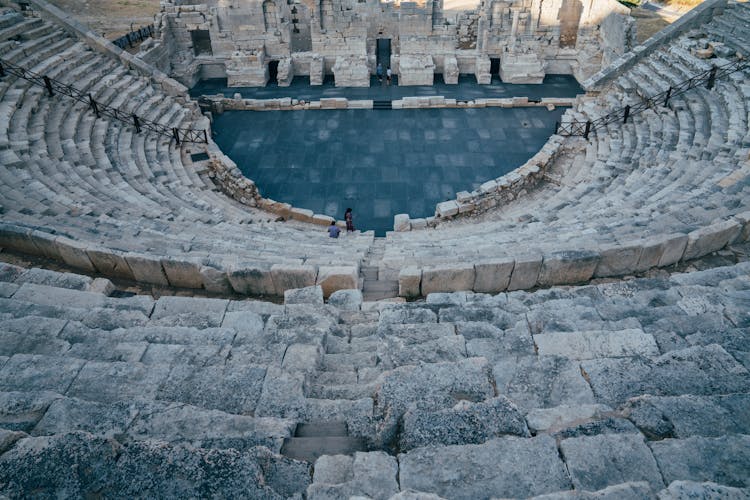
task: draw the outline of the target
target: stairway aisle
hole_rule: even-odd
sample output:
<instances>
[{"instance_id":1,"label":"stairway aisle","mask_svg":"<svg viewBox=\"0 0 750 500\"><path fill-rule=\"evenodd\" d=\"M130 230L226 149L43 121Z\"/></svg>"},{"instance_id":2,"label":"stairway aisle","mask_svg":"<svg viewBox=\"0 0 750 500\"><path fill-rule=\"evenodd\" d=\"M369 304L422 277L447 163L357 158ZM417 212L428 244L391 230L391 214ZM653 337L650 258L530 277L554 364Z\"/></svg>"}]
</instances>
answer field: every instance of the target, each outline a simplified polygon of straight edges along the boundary
<instances>
[{"instance_id":1,"label":"stairway aisle","mask_svg":"<svg viewBox=\"0 0 750 500\"><path fill-rule=\"evenodd\" d=\"M390 298L394 298L398 296L398 280L385 280L379 278L379 263L382 259L384 255L386 242L385 238L380 237L376 237L366 255L363 263L360 269L360 275L363 280L363 299L366 301L375 301Z\"/></svg>"}]
</instances>

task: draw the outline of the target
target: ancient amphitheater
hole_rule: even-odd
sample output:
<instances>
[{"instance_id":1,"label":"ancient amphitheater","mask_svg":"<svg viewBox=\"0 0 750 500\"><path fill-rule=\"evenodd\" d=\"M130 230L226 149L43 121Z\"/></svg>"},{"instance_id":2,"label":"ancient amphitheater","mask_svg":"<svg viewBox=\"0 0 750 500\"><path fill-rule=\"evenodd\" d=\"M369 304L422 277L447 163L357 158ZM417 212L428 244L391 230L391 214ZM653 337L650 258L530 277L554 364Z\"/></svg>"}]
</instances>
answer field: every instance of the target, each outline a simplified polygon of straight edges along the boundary
<instances>
[{"instance_id":1,"label":"ancient amphitheater","mask_svg":"<svg viewBox=\"0 0 750 500\"><path fill-rule=\"evenodd\" d=\"M163 0L154 36L136 55L123 51L43 0L0 1L0 498L216 498L401 499L474 498L750 499L750 128L750 3L708 0L641 45L627 49L632 35L626 11L613 3L546 0L485 1L450 24L442 18L442 2L264 2ZM304 110L377 107L374 100L216 97L191 101L188 86L218 75L239 86L262 86L275 77L280 88L302 75L314 86L333 74L337 87L369 86L379 55L378 35L393 41L389 62L402 84L429 85L441 75L446 84L465 73L488 85L493 74L507 81L539 83L547 72L573 74L584 87L547 143L521 167L439 204L430 218L394 213L394 230L381 239L369 231L328 239L324 228L340 214L319 214L267 198L211 140L210 118L223 108ZM388 108L479 108L554 104L550 100L413 98L389 101Z\"/></svg>"}]
</instances>

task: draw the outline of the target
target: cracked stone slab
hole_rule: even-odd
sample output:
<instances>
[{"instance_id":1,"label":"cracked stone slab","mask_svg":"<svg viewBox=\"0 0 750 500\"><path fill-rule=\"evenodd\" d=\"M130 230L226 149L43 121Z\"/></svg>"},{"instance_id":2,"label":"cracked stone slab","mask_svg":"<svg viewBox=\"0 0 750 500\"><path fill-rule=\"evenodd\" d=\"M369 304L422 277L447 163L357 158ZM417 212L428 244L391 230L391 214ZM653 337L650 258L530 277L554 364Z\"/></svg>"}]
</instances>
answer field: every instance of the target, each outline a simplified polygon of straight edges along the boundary
<instances>
[{"instance_id":1,"label":"cracked stone slab","mask_svg":"<svg viewBox=\"0 0 750 500\"><path fill-rule=\"evenodd\" d=\"M401 488L433 493L450 499L469 499L499 497L525 497L571 489L572 485L558 454L554 439L548 436L539 436L532 438L506 437L494 439L478 445L446 446L432 446L415 449L399 455L400 470L399 474Z\"/></svg>"},{"instance_id":2,"label":"cracked stone slab","mask_svg":"<svg viewBox=\"0 0 750 500\"><path fill-rule=\"evenodd\" d=\"M720 346L714 345L695 347L669 352L655 359L641 358L600 359L583 361L580 366L586 374L598 399L607 404L616 405L632 397L644 394L660 395L664 396L685 394L706 395L717 393L747 392L750 387L750 377L747 370Z\"/></svg>"},{"instance_id":3,"label":"cracked stone slab","mask_svg":"<svg viewBox=\"0 0 750 500\"><path fill-rule=\"evenodd\" d=\"M221 326L229 300L219 299L201 298L170 296L164 296L157 299L151 318L151 324L155 325L196 327L201 329Z\"/></svg>"},{"instance_id":4,"label":"cracked stone slab","mask_svg":"<svg viewBox=\"0 0 750 500\"><path fill-rule=\"evenodd\" d=\"M507 397L523 410L556 406L564 404L572 405L577 404L594 404L596 401L589 385L583 377L578 364L564 358L548 356L525 356L500 362L493 365L493 373L498 393Z\"/></svg>"},{"instance_id":5,"label":"cracked stone slab","mask_svg":"<svg viewBox=\"0 0 750 500\"><path fill-rule=\"evenodd\" d=\"M56 400L63 397L59 394L55 392L43 391L26 391L22 392L12 391L7 392L0 392L0 428L15 431L30 432L44 416L50 405Z\"/></svg>"},{"instance_id":6,"label":"cracked stone slab","mask_svg":"<svg viewBox=\"0 0 750 500\"><path fill-rule=\"evenodd\" d=\"M128 401L112 403L100 403L82 400L75 398L61 398L53 401L31 434L37 436L69 433L75 431L80 431L111 436L125 432L135 418L139 411L137 405Z\"/></svg>"},{"instance_id":7,"label":"cracked stone slab","mask_svg":"<svg viewBox=\"0 0 750 500\"><path fill-rule=\"evenodd\" d=\"M657 461L665 481L669 483L680 480L687 480L700 482L709 481L728 486L743 488L750 487L750 477L747 472L750 468L750 435L729 435L718 437L707 437L695 436L685 439L666 439L650 443L653 454Z\"/></svg>"},{"instance_id":8,"label":"cracked stone slab","mask_svg":"<svg viewBox=\"0 0 750 500\"><path fill-rule=\"evenodd\" d=\"M336 498L369 498L375 500L387 500L399 491L399 486L397 482L398 468L396 458L380 451L372 452L356 452L353 457L340 455L320 457L315 463L313 484L307 488L307 499L312 500L322 500Z\"/></svg>"},{"instance_id":9,"label":"cracked stone slab","mask_svg":"<svg viewBox=\"0 0 750 500\"><path fill-rule=\"evenodd\" d=\"M646 444L642 435L637 434L611 434L577 437L563 440L559 446L574 485L576 489L596 491L610 486L626 482L647 481L653 489L658 490L664 487L657 463Z\"/></svg>"},{"instance_id":10,"label":"cracked stone slab","mask_svg":"<svg viewBox=\"0 0 750 500\"><path fill-rule=\"evenodd\" d=\"M106 402L148 400L154 400L159 385L167 376L170 369L166 366L145 365L141 363L109 362L87 362L65 395L91 401Z\"/></svg>"},{"instance_id":11,"label":"cracked stone slab","mask_svg":"<svg viewBox=\"0 0 750 500\"><path fill-rule=\"evenodd\" d=\"M203 408L220 410L230 413L252 415L260 397L266 372L265 367L252 365L246 366L239 365L225 366L221 365L205 366L175 365L169 372L155 393L155 398L162 401L182 402L192 404Z\"/></svg>"},{"instance_id":12,"label":"cracked stone slab","mask_svg":"<svg viewBox=\"0 0 750 500\"><path fill-rule=\"evenodd\" d=\"M0 370L0 390L9 391L42 391L47 390L63 394L78 375L85 361L72 358L55 357L42 355L16 354L9 359Z\"/></svg>"}]
</instances>

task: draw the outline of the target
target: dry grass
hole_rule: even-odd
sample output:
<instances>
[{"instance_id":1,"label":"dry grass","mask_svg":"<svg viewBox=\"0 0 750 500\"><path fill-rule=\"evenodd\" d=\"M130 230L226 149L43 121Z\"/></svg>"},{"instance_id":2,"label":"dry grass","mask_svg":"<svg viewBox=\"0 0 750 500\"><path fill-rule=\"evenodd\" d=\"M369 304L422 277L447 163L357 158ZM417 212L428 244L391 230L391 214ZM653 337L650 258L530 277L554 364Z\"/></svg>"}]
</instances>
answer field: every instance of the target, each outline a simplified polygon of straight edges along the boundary
<instances>
[{"instance_id":1,"label":"dry grass","mask_svg":"<svg viewBox=\"0 0 750 500\"><path fill-rule=\"evenodd\" d=\"M82 22L110 40L130 31L131 22L134 28L152 23L153 17L159 10L159 0L48 0L53 4L65 11L73 14Z\"/></svg>"},{"instance_id":2,"label":"dry grass","mask_svg":"<svg viewBox=\"0 0 750 500\"><path fill-rule=\"evenodd\" d=\"M676 9L682 11L689 10L703 2L703 0L662 0L661 4L662 3L671 8Z\"/></svg>"},{"instance_id":3,"label":"dry grass","mask_svg":"<svg viewBox=\"0 0 750 500\"><path fill-rule=\"evenodd\" d=\"M637 29L637 42L639 45L662 29L670 24L670 22L656 13L642 8L636 8L631 10L631 16L635 18Z\"/></svg>"}]
</instances>

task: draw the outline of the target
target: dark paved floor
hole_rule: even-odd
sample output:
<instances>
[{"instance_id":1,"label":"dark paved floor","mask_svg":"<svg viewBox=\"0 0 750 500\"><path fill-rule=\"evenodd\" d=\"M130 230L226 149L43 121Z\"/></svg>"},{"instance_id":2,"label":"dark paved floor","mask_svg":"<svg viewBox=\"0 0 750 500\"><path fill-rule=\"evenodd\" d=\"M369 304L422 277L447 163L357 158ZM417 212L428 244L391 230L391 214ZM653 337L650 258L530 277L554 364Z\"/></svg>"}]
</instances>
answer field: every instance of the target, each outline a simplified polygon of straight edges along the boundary
<instances>
[{"instance_id":1,"label":"dark paved floor","mask_svg":"<svg viewBox=\"0 0 750 500\"><path fill-rule=\"evenodd\" d=\"M413 217L433 216L436 203L454 198L456 192L475 188L484 181L498 177L521 165L538 151L551 134L564 109L559 108L551 112L543 108L486 108L482 109L434 109L379 111L367 110L287 111L268 112L232 111L216 116L213 127L216 142L238 165L245 175L256 182L263 196L342 219L346 207L353 208L357 229L374 229L379 236L392 229L394 214L407 212Z\"/></svg>"},{"instance_id":2,"label":"dark paved floor","mask_svg":"<svg viewBox=\"0 0 750 500\"><path fill-rule=\"evenodd\" d=\"M496 75L491 85L478 85L474 76L465 75L460 77L458 85L447 85L443 83L441 75L436 75L434 86L400 86L396 84L389 86L378 84L377 79L373 76L370 88L335 88L332 76L328 77L322 86L309 86L309 77L296 77L290 87L279 87L274 84L259 88L244 87L228 88L226 79L205 80L199 83L189 91L192 97L222 93L229 98L238 92L245 98L267 99L282 97L289 97L307 100L318 100L322 97L346 97L352 99L395 100L407 96L440 96L464 100L480 98L490 98L527 97L533 98L552 97L572 97L585 92L571 75L548 75L542 85L503 84Z\"/></svg>"}]
</instances>

